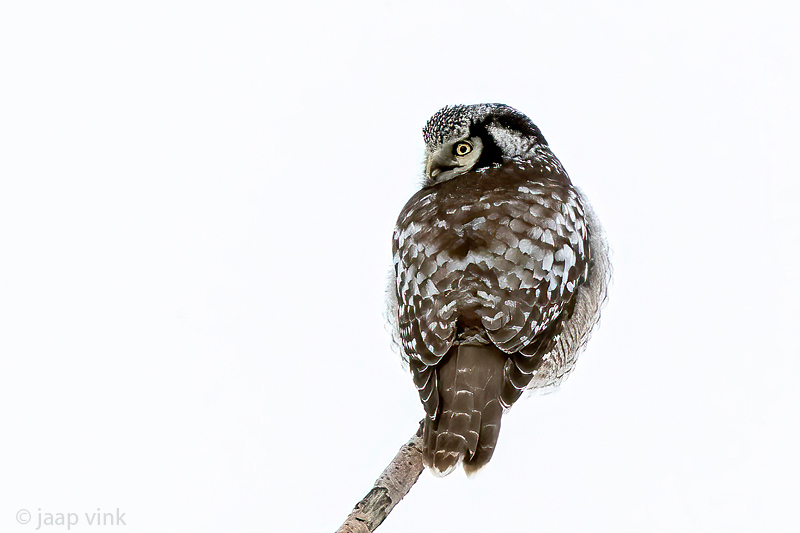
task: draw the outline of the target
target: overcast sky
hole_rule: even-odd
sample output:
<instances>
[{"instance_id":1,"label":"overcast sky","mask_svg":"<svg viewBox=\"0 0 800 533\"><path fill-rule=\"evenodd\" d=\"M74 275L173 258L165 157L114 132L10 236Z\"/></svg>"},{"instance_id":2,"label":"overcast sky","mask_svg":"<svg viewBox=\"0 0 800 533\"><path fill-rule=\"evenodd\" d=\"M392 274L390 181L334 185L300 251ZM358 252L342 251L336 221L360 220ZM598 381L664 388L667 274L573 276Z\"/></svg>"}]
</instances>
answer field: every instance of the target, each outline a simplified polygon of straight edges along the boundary
<instances>
[{"instance_id":1,"label":"overcast sky","mask_svg":"<svg viewBox=\"0 0 800 533\"><path fill-rule=\"evenodd\" d=\"M603 318L573 375L556 393L520 401L506 416L492 463L470 480L460 470L441 480L426 472L378 531L710 532L797 531L800 469L798 328L800 51L796 7L790 2L518 2L452 2L8 2L0 10L0 475L0 530L34 531L40 513L77 513L81 520L72 530L90 530L83 513L123 511L127 531L334 531L417 426L423 408L384 327L384 297L394 221L419 184L423 146L420 130L430 115L448 103L503 102L531 116L603 222L613 252L614 280ZM18 524L20 510L31 512L31 523Z\"/></svg>"}]
</instances>

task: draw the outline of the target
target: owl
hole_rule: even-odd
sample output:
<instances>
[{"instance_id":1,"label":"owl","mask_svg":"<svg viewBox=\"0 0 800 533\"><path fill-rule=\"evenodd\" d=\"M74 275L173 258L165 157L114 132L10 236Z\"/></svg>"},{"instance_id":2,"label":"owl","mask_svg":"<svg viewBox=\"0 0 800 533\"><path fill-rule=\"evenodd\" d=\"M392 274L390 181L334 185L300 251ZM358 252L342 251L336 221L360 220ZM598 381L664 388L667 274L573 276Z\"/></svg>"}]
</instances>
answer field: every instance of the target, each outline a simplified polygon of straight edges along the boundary
<instances>
[{"instance_id":1,"label":"owl","mask_svg":"<svg viewBox=\"0 0 800 533\"><path fill-rule=\"evenodd\" d=\"M422 130L426 148L422 188L402 208L393 235L393 267L388 294L388 314L396 341L410 370L425 412L422 433L424 463L437 475L448 475L460 463L469 475L489 462L497 442L502 415L528 390L554 388L569 374L599 317L610 276L608 252L600 225L583 194L573 184L537 126L521 112L503 104L449 105L433 115Z\"/></svg>"}]
</instances>

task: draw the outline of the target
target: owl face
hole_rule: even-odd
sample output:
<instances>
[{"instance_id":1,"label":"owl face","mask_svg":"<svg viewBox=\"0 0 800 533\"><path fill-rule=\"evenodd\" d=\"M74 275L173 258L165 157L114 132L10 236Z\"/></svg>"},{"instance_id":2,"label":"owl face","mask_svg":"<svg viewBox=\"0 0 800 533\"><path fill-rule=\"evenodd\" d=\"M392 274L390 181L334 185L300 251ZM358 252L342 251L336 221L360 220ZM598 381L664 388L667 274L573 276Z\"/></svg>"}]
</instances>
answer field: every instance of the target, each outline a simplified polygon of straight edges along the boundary
<instances>
[{"instance_id":1,"label":"owl face","mask_svg":"<svg viewBox=\"0 0 800 533\"><path fill-rule=\"evenodd\" d=\"M473 169L480 159L483 151L483 141L479 135L469 137L457 138L442 144L433 152L428 155L425 172L427 180L433 183L446 181Z\"/></svg>"},{"instance_id":2,"label":"owl face","mask_svg":"<svg viewBox=\"0 0 800 533\"><path fill-rule=\"evenodd\" d=\"M423 128L423 134L426 144L426 158L424 182L428 186L446 181L468 172L492 167L514 158L529 158L533 156L537 148L546 148L547 144L539 129L524 115L512 108L502 104L469 105L447 106L436 113Z\"/></svg>"}]
</instances>

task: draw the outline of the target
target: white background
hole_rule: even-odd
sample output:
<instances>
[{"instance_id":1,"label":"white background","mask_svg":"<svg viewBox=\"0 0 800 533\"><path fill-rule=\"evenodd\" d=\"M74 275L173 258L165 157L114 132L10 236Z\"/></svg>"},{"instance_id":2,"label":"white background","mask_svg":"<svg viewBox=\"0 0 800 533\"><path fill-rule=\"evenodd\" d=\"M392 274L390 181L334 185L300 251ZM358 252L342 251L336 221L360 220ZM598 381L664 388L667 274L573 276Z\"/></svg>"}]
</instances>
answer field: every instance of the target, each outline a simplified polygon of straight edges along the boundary
<instances>
[{"instance_id":1,"label":"white background","mask_svg":"<svg viewBox=\"0 0 800 533\"><path fill-rule=\"evenodd\" d=\"M0 530L34 531L39 513L81 513L78 530L89 530L82 513L125 511L126 531L334 531L414 430L423 410L383 326L384 291L394 219L418 185L422 161L421 126L445 103L504 102L526 113L537 123L575 181L588 194L608 233L616 276L602 321L576 371L557 393L521 401L505 416L498 449L490 465L471 480L460 471L442 480L425 473L378 531L718 532L798 531L797 502L800 498L798 316L800 41L792 2L704 2L675 0L668 2L121 2L7 2L0 11ZM19 509L29 509L34 520L24 527L14 520Z\"/></svg>"}]
</instances>

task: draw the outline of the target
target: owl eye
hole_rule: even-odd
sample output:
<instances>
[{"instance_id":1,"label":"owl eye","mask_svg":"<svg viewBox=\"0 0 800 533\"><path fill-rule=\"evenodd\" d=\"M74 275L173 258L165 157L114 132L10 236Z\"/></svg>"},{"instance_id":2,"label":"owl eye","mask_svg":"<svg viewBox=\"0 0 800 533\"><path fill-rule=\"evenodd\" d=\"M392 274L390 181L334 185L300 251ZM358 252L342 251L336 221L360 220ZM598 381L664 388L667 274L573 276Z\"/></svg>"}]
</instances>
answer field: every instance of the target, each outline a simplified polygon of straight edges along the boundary
<instances>
[{"instance_id":1,"label":"owl eye","mask_svg":"<svg viewBox=\"0 0 800 533\"><path fill-rule=\"evenodd\" d=\"M462 141L455 144L453 150L455 155L460 156L464 156L470 153L473 149L472 144L466 141Z\"/></svg>"}]
</instances>

